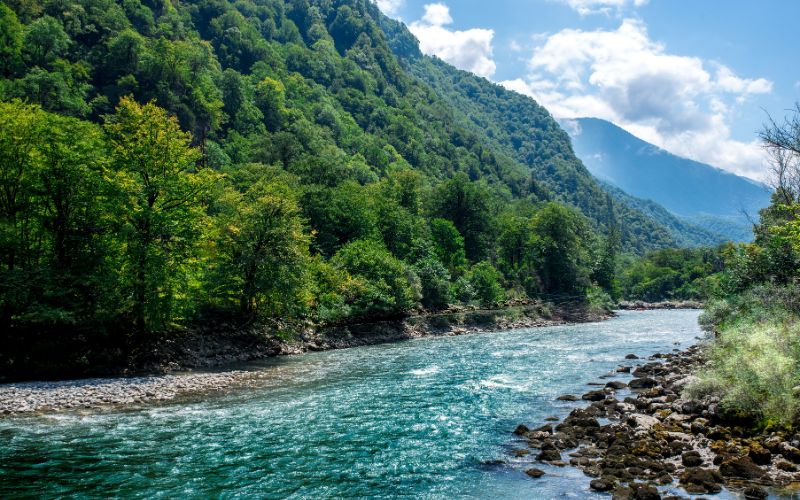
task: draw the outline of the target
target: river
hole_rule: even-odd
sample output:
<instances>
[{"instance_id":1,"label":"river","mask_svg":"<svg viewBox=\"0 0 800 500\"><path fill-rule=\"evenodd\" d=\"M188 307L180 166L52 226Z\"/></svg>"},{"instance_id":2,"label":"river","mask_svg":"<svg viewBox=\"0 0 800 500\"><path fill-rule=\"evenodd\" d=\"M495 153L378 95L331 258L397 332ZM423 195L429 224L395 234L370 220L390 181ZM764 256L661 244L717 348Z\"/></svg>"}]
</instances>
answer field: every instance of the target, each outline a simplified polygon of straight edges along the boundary
<instances>
[{"instance_id":1,"label":"river","mask_svg":"<svg viewBox=\"0 0 800 500\"><path fill-rule=\"evenodd\" d=\"M578 404L553 400L563 393L581 394L592 388L585 385L612 371L629 352L642 356L688 346L703 334L697 325L698 311L620 312L618 317L599 323L436 338L278 358L250 365L273 375L259 387L201 399L127 409L0 419L0 498L19 496L75 496L273 498L367 497L464 498L590 498L589 479L576 469L536 465L548 474L533 480L522 472L531 465L532 457L515 458L508 453L516 446L511 432L519 422L540 426L546 417L563 417ZM508 461L507 465L483 465L496 458Z\"/></svg>"}]
</instances>

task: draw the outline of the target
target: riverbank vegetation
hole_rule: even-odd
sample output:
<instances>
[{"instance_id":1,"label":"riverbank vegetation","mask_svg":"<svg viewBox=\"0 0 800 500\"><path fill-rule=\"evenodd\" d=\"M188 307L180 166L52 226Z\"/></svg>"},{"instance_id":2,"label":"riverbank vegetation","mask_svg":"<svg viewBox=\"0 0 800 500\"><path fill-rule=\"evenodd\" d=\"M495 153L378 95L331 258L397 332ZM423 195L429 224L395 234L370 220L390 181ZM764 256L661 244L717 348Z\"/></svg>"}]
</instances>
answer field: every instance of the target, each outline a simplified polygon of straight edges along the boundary
<instances>
[{"instance_id":1,"label":"riverbank vegetation","mask_svg":"<svg viewBox=\"0 0 800 500\"><path fill-rule=\"evenodd\" d=\"M800 208L800 105L786 121L769 123L762 133L764 144L771 154L775 192L770 206L761 211L759 223L755 226L755 242L730 248L725 269L718 277L719 287L701 319L707 328L715 332L716 337L709 351L709 364L700 374L700 381L690 389L697 395L712 394L721 397L724 406L734 414L753 419L763 426L783 426L796 427L800 421L800 274L800 237L798 216Z\"/></svg>"},{"instance_id":2,"label":"riverbank vegetation","mask_svg":"<svg viewBox=\"0 0 800 500\"><path fill-rule=\"evenodd\" d=\"M382 16L371 1L208 1L185 3L87 1L54 3L33 1L0 4L2 66L0 70L0 340L0 373L77 374L126 363L148 353L177 330L220 322L273 325L285 332L298 325L332 325L402 317L413 311L436 310L451 306L498 307L509 301L570 301L604 308L615 291L614 263L619 252L652 248L645 235L662 234L656 222L605 197L570 149L568 137L544 109L525 99L536 120L516 125L536 132L536 143L515 143L518 133L503 132L505 148L484 138L471 122L409 70L402 56L421 58L411 34ZM492 85L495 106L522 98ZM577 198L570 186L577 182L593 195L591 203ZM456 81L451 93L468 92Z\"/></svg>"}]
</instances>

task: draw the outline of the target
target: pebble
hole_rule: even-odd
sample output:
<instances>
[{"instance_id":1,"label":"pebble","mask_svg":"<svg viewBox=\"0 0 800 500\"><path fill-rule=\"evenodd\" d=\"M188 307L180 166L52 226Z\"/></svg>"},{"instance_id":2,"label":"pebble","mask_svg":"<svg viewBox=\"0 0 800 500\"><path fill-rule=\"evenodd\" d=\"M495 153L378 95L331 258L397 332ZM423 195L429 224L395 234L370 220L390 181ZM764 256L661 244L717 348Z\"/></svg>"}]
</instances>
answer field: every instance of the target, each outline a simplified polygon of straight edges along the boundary
<instances>
[{"instance_id":1,"label":"pebble","mask_svg":"<svg viewBox=\"0 0 800 500\"><path fill-rule=\"evenodd\" d=\"M53 382L30 382L6 384L0 385L0 414L5 415L25 414L41 412L73 410L77 408L89 409L117 405L142 404L167 401L190 394L218 391L228 387L243 385L259 377L258 372L248 371L229 371L217 373L196 373L123 378L103 378Z\"/></svg>"}]
</instances>

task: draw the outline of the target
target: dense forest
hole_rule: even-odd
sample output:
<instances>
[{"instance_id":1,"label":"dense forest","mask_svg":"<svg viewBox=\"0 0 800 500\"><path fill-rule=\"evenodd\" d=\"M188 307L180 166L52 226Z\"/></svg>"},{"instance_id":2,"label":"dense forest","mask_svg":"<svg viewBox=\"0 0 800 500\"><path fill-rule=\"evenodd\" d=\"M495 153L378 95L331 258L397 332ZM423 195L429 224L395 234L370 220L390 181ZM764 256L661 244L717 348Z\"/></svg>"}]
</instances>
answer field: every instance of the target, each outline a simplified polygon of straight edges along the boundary
<instances>
[{"instance_id":1,"label":"dense forest","mask_svg":"<svg viewBox=\"0 0 800 500\"><path fill-rule=\"evenodd\" d=\"M568 136L537 102L421 54L416 40L403 25L386 17L368 0L205 0L197 2L83 0L75 1L4 0L0 5L0 177L0 336L0 371L11 373L36 369L42 359L57 359L70 370L123 363L157 340L194 325L221 321L273 325L279 331L291 324L334 325L393 318L458 305L493 307L517 300L575 301L605 306L621 296L640 299L706 298L722 287L717 276L740 247L674 251L663 248L713 243L713 236L673 218L659 206L627 196L595 181L574 154Z\"/></svg>"},{"instance_id":2,"label":"dense forest","mask_svg":"<svg viewBox=\"0 0 800 500\"><path fill-rule=\"evenodd\" d=\"M413 311L468 303L492 308L508 300L535 298L605 302L615 291L615 255L672 244L664 229L653 220L614 202L592 179L572 153L568 138L548 113L532 101L480 80L481 87L495 89L472 106L485 107L499 138L491 139L436 89L411 72L392 50L401 51L469 86L475 78L418 55L416 42L403 26L380 27L388 22L371 2L292 0L172 2L95 0L55 2L33 0L0 3L2 66L0 84L0 224L0 329L3 333L2 369L13 373L47 358L88 366L119 363L156 339L193 324L219 320L331 324L400 317ZM532 114L517 124L501 122L502 110L522 100Z\"/></svg>"}]
</instances>

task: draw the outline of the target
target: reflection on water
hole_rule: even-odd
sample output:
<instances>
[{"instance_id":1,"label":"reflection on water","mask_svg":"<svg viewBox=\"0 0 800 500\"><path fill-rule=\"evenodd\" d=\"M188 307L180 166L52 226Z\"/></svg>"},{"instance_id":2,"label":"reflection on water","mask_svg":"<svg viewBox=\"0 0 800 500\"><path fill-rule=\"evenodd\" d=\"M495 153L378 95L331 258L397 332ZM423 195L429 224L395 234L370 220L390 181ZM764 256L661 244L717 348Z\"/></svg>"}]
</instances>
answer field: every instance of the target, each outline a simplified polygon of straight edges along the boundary
<instances>
[{"instance_id":1,"label":"reflection on water","mask_svg":"<svg viewBox=\"0 0 800 500\"><path fill-rule=\"evenodd\" d=\"M141 497L205 497L209 496L266 497L385 497L408 496L428 498L475 497L524 498L591 497L586 476L571 468L542 467L548 475L536 481L521 473L530 457L511 458L507 451L515 446L510 432L520 421L539 425L546 417L566 415L576 403L554 402L555 397L564 393L582 394L589 383L612 370L628 352L644 355L689 345L700 335L696 311L622 312L618 318L602 323L419 340L274 359L251 366L270 374L256 387L209 399L120 411L1 419L0 428L0 497L77 495ZM505 466L485 466L481 462L501 458L512 462Z\"/></svg>"}]
</instances>

